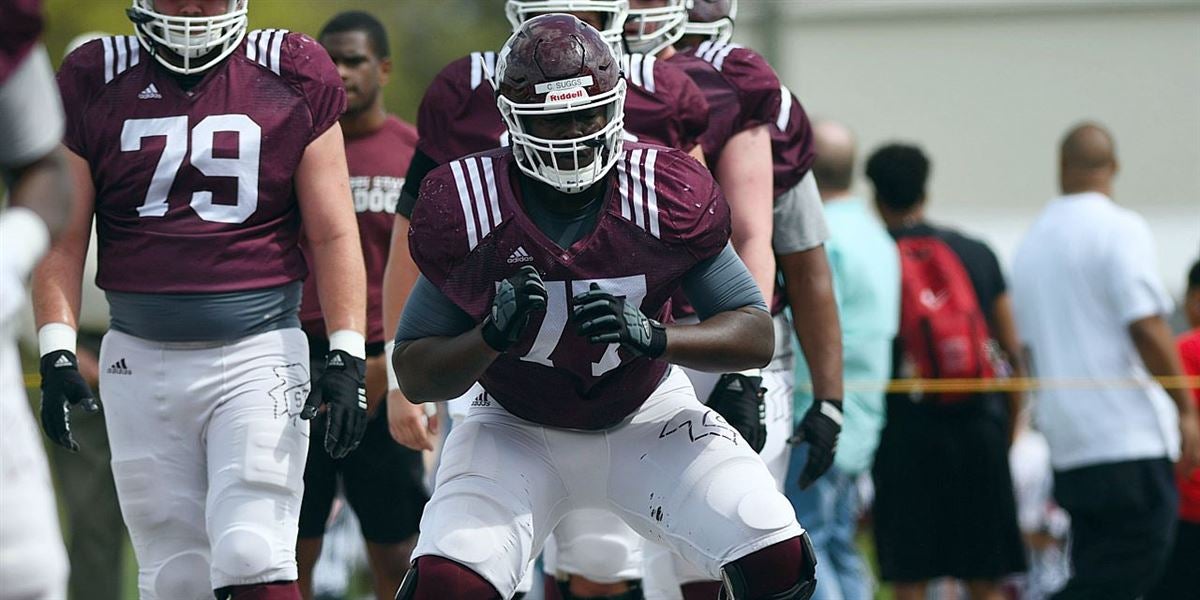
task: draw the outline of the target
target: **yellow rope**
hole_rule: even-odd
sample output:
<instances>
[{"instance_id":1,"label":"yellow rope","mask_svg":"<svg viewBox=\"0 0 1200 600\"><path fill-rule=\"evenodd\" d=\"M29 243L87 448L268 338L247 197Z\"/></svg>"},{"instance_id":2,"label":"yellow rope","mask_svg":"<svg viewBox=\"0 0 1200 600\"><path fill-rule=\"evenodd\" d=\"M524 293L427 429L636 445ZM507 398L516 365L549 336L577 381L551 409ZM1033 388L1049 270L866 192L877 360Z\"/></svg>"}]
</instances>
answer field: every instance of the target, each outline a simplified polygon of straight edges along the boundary
<instances>
[{"instance_id":1,"label":"yellow rope","mask_svg":"<svg viewBox=\"0 0 1200 600\"><path fill-rule=\"evenodd\" d=\"M1143 387L1155 381L1166 389L1200 389L1200 376L1172 376L1142 379L1124 378L1060 378L1052 379L1030 378L986 379L922 379L916 378L885 381L851 380L845 382L845 390L849 392L861 392L882 391L894 393L984 392L1028 392L1042 390L1075 390L1130 389ZM41 382L37 373L25 373L24 378L26 388L37 388ZM798 382L795 389L811 391L811 384Z\"/></svg>"},{"instance_id":2,"label":"yellow rope","mask_svg":"<svg viewBox=\"0 0 1200 600\"><path fill-rule=\"evenodd\" d=\"M856 392L884 391L890 393L984 392L1027 392L1043 390L1076 390L1129 389L1140 388L1156 382L1166 389L1200 389L1200 376L1170 376L1140 379L1130 378L1033 378L983 379L968 378L956 379L898 379L887 381L853 380L845 381L845 390ZM811 390L811 384L797 382L797 389Z\"/></svg>"}]
</instances>

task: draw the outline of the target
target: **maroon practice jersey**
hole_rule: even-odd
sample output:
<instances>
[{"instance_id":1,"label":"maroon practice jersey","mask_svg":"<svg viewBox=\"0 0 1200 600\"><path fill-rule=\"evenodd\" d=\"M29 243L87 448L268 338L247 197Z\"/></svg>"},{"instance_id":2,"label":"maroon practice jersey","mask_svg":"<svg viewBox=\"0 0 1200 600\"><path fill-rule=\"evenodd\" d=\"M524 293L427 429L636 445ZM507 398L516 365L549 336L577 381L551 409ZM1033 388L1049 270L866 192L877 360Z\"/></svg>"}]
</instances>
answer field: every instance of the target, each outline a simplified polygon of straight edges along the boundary
<instances>
[{"instance_id":1,"label":"maroon practice jersey","mask_svg":"<svg viewBox=\"0 0 1200 600\"><path fill-rule=\"evenodd\" d=\"M0 4L0 84L3 84L22 62L37 42L41 33L43 24L40 0L3 0Z\"/></svg>"},{"instance_id":2,"label":"maroon practice jersey","mask_svg":"<svg viewBox=\"0 0 1200 600\"><path fill-rule=\"evenodd\" d=\"M760 54L739 44L707 41L686 52L711 64L727 78L738 90L743 116L747 127L765 123L770 124L774 172L774 198L794 188L808 172L816 157L810 121L807 114L795 96L782 84L774 70Z\"/></svg>"},{"instance_id":3,"label":"maroon practice jersey","mask_svg":"<svg viewBox=\"0 0 1200 600\"><path fill-rule=\"evenodd\" d=\"M411 254L424 276L470 316L481 323L489 310L497 283L528 263L538 268L548 291L548 309L532 319L521 340L492 364L480 380L484 388L512 413L533 422L559 427L594 429L610 426L636 409L658 385L668 366L664 361L633 357L618 345L593 345L577 335L568 320L570 298L596 284L634 304L652 318L666 319L668 298L680 287L683 275L700 261L713 257L725 247L730 233L729 209L707 169L679 150L626 142L621 160L608 176L605 202L593 231L567 249L560 248L537 228L521 207L517 169L509 149L499 149L467 157L435 169L424 180L413 216L410 237Z\"/></svg>"},{"instance_id":4,"label":"maroon practice jersey","mask_svg":"<svg viewBox=\"0 0 1200 600\"><path fill-rule=\"evenodd\" d=\"M700 89L687 74L672 64L643 54L627 54L622 57L624 73L629 83L625 105L625 129L640 142L656 144L685 151L689 151L697 145L708 127L709 106Z\"/></svg>"},{"instance_id":5,"label":"maroon practice jersey","mask_svg":"<svg viewBox=\"0 0 1200 600\"><path fill-rule=\"evenodd\" d=\"M491 81L496 61L495 52L476 52L452 62L440 71L426 90L418 110L417 127L420 134L417 149L440 165L467 155L507 145L507 131L496 104L496 93Z\"/></svg>"},{"instance_id":6,"label":"maroon practice jersey","mask_svg":"<svg viewBox=\"0 0 1200 600\"><path fill-rule=\"evenodd\" d=\"M427 89L418 111L419 150L439 165L467 155L508 145L508 133L496 104L496 93L490 80L495 67L495 52L477 52L451 63L441 71ZM629 83L625 106L625 129L641 142L652 143L687 151L695 146L708 124L708 105L698 86L688 77L673 66L640 54L625 56L623 60L625 74Z\"/></svg>"},{"instance_id":7,"label":"maroon practice jersey","mask_svg":"<svg viewBox=\"0 0 1200 600\"><path fill-rule=\"evenodd\" d=\"M417 140L417 131L413 126L390 114L382 128L366 136L346 139L346 153L360 238L366 267L368 290L368 315L367 343L382 343L385 338L382 322L382 287L397 203ZM327 335L314 277L310 276L305 280L300 315L303 328L309 334L322 337ZM311 270L311 257L307 256Z\"/></svg>"},{"instance_id":8,"label":"maroon practice jersey","mask_svg":"<svg viewBox=\"0 0 1200 600\"><path fill-rule=\"evenodd\" d=\"M90 42L68 56L57 76L67 118L64 143L90 165L95 192L99 258L98 285L107 290L148 293L216 293L273 287L303 278L307 271L299 246L300 216L292 177L308 144L336 123L346 104L340 76L324 49L308 36L279 30L250 31L241 46L188 91L131 36L106 37Z\"/></svg>"},{"instance_id":9,"label":"maroon practice jersey","mask_svg":"<svg viewBox=\"0 0 1200 600\"><path fill-rule=\"evenodd\" d=\"M758 124L747 120L743 113L739 90L723 73L715 69L712 65L689 53L677 52L665 61L677 67L689 76L697 85L705 97L709 107L709 121L707 129L701 138L701 145L709 168L715 172L722 150L731 137Z\"/></svg>"}]
</instances>

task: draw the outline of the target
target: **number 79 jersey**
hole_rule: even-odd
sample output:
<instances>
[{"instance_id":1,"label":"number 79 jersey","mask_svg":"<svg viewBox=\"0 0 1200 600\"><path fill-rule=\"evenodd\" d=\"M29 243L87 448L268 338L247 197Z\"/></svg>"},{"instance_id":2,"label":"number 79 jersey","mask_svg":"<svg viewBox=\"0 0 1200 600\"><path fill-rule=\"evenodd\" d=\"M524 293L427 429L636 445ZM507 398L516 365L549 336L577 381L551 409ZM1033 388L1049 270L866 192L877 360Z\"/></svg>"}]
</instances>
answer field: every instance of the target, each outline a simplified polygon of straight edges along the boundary
<instances>
[{"instance_id":1,"label":"number 79 jersey","mask_svg":"<svg viewBox=\"0 0 1200 600\"><path fill-rule=\"evenodd\" d=\"M293 178L306 146L336 123L346 104L339 75L324 49L309 37L280 30L250 31L240 47L188 90L131 36L105 37L88 43L68 56L57 75L67 117L64 145L88 162L95 190L99 265L96 283L105 290L141 293L220 293L273 287L304 278L307 271L299 245L300 219Z\"/></svg>"},{"instance_id":2,"label":"number 79 jersey","mask_svg":"<svg viewBox=\"0 0 1200 600\"><path fill-rule=\"evenodd\" d=\"M634 357L616 344L596 345L577 335L570 318L570 297L587 290L592 282L640 307L644 313L662 321L668 318L668 299L680 287L684 274L698 263L720 253L730 236L729 210L717 186L704 166L678 150L625 142L622 157L607 176L607 187L594 229L568 248L560 248L535 225L523 208L517 171L509 147L468 156L435 169L424 179L411 221L410 240L411 255L425 277L478 323L488 314L497 283L527 264L538 268L548 291L547 311L534 317L515 346L499 357L481 377L481 385L505 408L523 419L551 426L594 430L611 426L635 410L657 386L669 365L662 361Z\"/></svg>"}]
</instances>

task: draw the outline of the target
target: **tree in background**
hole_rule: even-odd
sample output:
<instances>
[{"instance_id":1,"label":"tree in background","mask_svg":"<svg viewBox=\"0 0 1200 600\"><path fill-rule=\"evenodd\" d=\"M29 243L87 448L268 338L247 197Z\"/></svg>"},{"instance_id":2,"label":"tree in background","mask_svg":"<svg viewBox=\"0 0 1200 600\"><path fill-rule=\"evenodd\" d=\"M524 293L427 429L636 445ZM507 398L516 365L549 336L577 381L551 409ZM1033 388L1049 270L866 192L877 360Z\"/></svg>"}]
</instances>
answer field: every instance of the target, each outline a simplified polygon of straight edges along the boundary
<instances>
[{"instance_id":1,"label":"tree in background","mask_svg":"<svg viewBox=\"0 0 1200 600\"><path fill-rule=\"evenodd\" d=\"M504 16L502 3L466 0L250 0L250 27L259 29L279 28L302 32L315 37L321 25L337 12L354 9L369 11L383 22L393 40L393 81L400 82L385 89L385 101L390 110L410 121L415 120L416 109L427 85L441 68L451 61L473 51L499 49L510 33L509 25ZM94 0L87 2L72 0L45 0L46 23L45 41L56 66L61 62L66 44L76 35L90 31L103 31L119 34L132 34L132 27L124 12L130 3L123 0Z\"/></svg>"}]
</instances>

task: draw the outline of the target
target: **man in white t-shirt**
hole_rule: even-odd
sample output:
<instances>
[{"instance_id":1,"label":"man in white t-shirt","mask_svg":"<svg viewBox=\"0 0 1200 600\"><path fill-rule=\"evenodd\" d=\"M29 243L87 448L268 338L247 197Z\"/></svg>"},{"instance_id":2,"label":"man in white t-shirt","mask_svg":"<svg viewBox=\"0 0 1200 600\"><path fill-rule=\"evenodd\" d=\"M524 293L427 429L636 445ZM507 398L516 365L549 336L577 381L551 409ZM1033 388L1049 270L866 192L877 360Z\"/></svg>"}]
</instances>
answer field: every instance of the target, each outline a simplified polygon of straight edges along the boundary
<instances>
[{"instance_id":1,"label":"man in white t-shirt","mask_svg":"<svg viewBox=\"0 0 1200 600\"><path fill-rule=\"evenodd\" d=\"M1181 369L1165 319L1173 306L1157 275L1153 237L1143 218L1111 201L1112 181L1118 169L1112 136L1098 124L1086 123L1069 130L1060 148L1060 182L1063 195L1049 203L1022 241L1013 264L1013 300L1018 327L1031 355L1029 364L1037 377L1140 380L1142 385L1114 385L1099 389L1047 389L1037 392L1034 419L1048 441L1055 474L1055 498L1072 516L1072 578L1056 598L1134 598L1149 590L1166 561L1178 504L1171 463L1177 460L1186 468L1200 463L1200 424L1184 390L1164 391L1150 376L1180 376Z\"/></svg>"}]
</instances>

